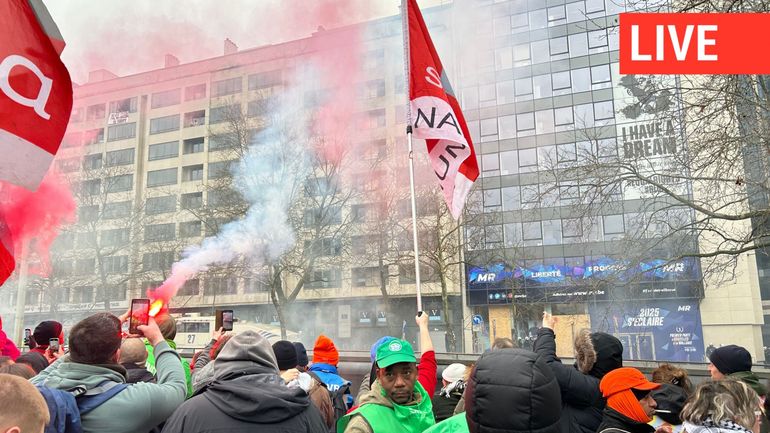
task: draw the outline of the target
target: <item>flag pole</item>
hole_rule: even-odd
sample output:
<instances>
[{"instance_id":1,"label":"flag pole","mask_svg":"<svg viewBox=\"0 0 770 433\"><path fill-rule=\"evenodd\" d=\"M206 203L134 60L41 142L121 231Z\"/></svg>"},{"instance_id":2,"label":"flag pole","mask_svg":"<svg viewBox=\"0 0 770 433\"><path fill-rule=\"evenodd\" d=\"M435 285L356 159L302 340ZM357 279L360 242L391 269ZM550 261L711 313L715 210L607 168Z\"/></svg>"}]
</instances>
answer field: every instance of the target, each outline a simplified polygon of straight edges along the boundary
<instances>
[{"instance_id":1,"label":"flag pole","mask_svg":"<svg viewBox=\"0 0 770 433\"><path fill-rule=\"evenodd\" d=\"M401 7L404 46L405 90L407 97L406 105L407 125L406 131L408 147L409 169L410 191L413 244L415 273L417 311L422 311L421 287L421 282L417 225L414 177L414 156L412 140L411 108L410 101L410 63L409 40L408 9L407 0L401 0Z\"/></svg>"}]
</instances>

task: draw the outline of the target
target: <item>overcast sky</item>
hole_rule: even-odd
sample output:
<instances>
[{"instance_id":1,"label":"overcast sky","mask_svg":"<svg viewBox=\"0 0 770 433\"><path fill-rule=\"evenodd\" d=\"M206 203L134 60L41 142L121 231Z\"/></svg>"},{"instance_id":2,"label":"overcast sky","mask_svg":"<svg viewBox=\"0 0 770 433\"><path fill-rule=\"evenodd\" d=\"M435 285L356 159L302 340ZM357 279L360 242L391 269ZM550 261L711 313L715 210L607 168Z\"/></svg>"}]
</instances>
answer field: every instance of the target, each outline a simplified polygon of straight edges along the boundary
<instances>
[{"instance_id":1,"label":"overcast sky","mask_svg":"<svg viewBox=\"0 0 770 433\"><path fill-rule=\"evenodd\" d=\"M231 38L241 50L309 35L320 25L332 27L398 13L399 0L129 0L44 0L67 44L63 57L75 82L85 83L89 71L104 68L121 76L162 67L165 53L175 54L182 63L222 55L224 38ZM442 0L418 0L421 7L433 5Z\"/></svg>"}]
</instances>

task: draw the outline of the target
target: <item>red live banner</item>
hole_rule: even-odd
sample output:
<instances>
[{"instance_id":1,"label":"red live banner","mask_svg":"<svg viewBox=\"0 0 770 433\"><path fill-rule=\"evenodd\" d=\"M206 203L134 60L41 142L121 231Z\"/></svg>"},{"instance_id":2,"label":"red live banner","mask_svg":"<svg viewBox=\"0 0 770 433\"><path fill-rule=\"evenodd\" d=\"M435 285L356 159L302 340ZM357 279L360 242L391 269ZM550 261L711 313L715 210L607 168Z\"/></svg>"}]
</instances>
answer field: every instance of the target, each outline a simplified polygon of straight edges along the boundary
<instances>
[{"instance_id":1,"label":"red live banner","mask_svg":"<svg viewBox=\"0 0 770 433\"><path fill-rule=\"evenodd\" d=\"M621 13L620 18L620 44L619 49L621 74L770 74L770 13Z\"/></svg>"}]
</instances>

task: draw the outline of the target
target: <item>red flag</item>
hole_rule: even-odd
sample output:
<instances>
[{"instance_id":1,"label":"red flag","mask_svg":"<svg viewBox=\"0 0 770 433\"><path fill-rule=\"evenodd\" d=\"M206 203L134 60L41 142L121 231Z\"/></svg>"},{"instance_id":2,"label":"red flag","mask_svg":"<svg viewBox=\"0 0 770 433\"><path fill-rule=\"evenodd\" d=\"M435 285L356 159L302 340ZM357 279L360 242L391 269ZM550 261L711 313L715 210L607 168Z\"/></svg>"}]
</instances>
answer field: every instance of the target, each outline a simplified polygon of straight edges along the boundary
<instances>
[{"instance_id":1,"label":"red flag","mask_svg":"<svg viewBox=\"0 0 770 433\"><path fill-rule=\"evenodd\" d=\"M32 190L36 189L46 172L58 149L67 126L72 106L72 86L68 71L60 59L58 49L64 46L44 6L36 0L10 0L0 2L0 26L7 36L0 39L0 156L0 181L6 181Z\"/></svg>"},{"instance_id":2,"label":"red flag","mask_svg":"<svg viewBox=\"0 0 770 433\"><path fill-rule=\"evenodd\" d=\"M57 152L68 123L72 107L72 85L68 71L60 59L59 54L64 46L64 42L48 12L40 0L7 0L0 2L0 28L4 29L4 37L0 39L0 156L0 182L7 182L35 191L42 180ZM14 268L8 229L0 232L0 285L7 278ZM2 220L0 215L0 227L6 227Z\"/></svg>"},{"instance_id":3,"label":"red flag","mask_svg":"<svg viewBox=\"0 0 770 433\"><path fill-rule=\"evenodd\" d=\"M415 0L407 0L407 14L408 20L410 104L412 116L411 121L415 137L426 140L428 151L432 166L439 180L447 204L454 218L459 218L469 191L479 174L479 170L471 139L464 117L431 39L426 25Z\"/></svg>"}]
</instances>

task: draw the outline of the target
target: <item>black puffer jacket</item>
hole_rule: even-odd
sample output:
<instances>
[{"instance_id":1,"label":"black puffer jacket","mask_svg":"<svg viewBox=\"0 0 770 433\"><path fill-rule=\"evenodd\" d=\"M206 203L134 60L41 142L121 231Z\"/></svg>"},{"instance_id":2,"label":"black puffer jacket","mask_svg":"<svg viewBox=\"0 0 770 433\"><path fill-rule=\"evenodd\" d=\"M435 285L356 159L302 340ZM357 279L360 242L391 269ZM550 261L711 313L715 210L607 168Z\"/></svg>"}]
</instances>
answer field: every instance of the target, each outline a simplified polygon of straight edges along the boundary
<instances>
[{"instance_id":1,"label":"black puffer jacket","mask_svg":"<svg viewBox=\"0 0 770 433\"><path fill-rule=\"evenodd\" d=\"M579 365L571 366L563 364L556 354L555 332L548 328L540 328L533 349L544 358L558 381L561 390L562 404L562 414L560 424L560 433L595 433L602 420L602 412L606 403L599 389L599 382L606 373L616 368L622 367L622 343L610 334L581 332L576 339L575 345Z\"/></svg>"},{"instance_id":2,"label":"black puffer jacket","mask_svg":"<svg viewBox=\"0 0 770 433\"><path fill-rule=\"evenodd\" d=\"M466 388L466 417L471 431L478 433L496 433L505 432L528 433L559 433L559 424L561 401L559 388L556 379L542 356L523 349L502 349L485 352L477 361Z\"/></svg>"},{"instance_id":3,"label":"black puffer jacket","mask_svg":"<svg viewBox=\"0 0 770 433\"><path fill-rule=\"evenodd\" d=\"M635 421L608 407L604 409L602 422L598 428L596 433L654 433L656 429L648 424Z\"/></svg>"}]
</instances>

